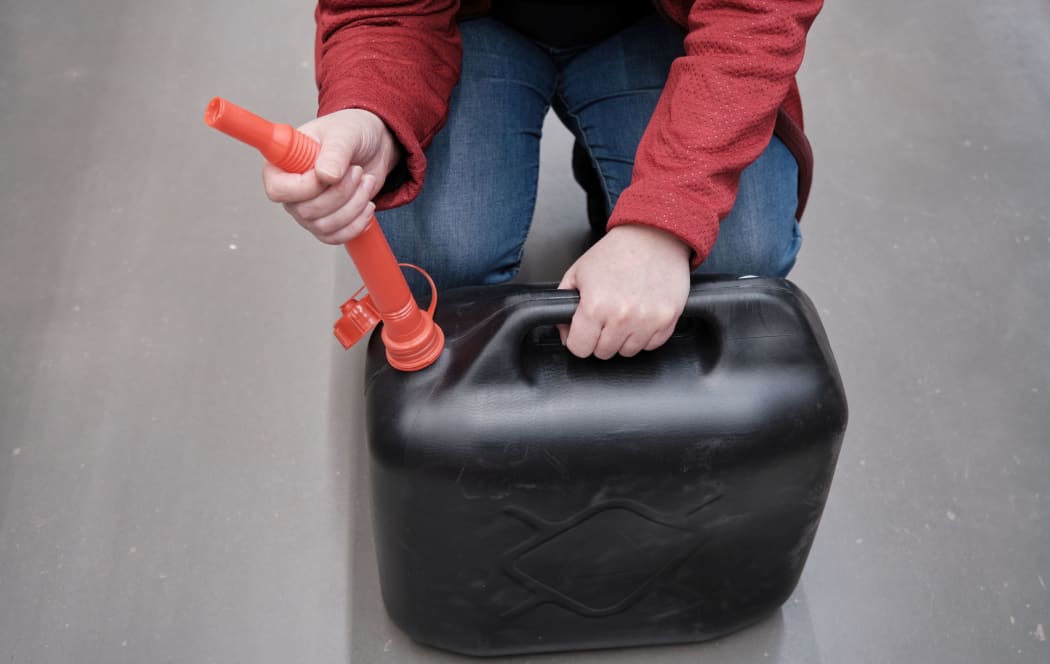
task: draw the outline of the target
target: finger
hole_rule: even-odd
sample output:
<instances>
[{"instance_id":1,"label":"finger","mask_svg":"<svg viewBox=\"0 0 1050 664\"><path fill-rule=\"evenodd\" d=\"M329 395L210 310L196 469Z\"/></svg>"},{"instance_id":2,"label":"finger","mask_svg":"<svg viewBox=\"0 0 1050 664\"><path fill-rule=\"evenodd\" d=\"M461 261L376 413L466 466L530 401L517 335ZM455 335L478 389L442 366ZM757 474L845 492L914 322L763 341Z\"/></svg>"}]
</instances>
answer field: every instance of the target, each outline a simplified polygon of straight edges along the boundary
<instances>
[{"instance_id":1,"label":"finger","mask_svg":"<svg viewBox=\"0 0 1050 664\"><path fill-rule=\"evenodd\" d=\"M614 356L620 351L627 339L630 333L629 327L624 323L614 322L616 323L608 323L602 328L601 333L595 345L593 353L597 358L605 360L609 359Z\"/></svg>"},{"instance_id":2,"label":"finger","mask_svg":"<svg viewBox=\"0 0 1050 664\"><path fill-rule=\"evenodd\" d=\"M636 355L644 349L652 335L645 332L638 334L631 334L625 339L618 352L622 357L632 357Z\"/></svg>"},{"instance_id":3,"label":"finger","mask_svg":"<svg viewBox=\"0 0 1050 664\"><path fill-rule=\"evenodd\" d=\"M644 346L644 350L651 351L658 348L668 341L674 330L674 324L658 329L650 338Z\"/></svg>"},{"instance_id":4,"label":"finger","mask_svg":"<svg viewBox=\"0 0 1050 664\"><path fill-rule=\"evenodd\" d=\"M375 203L369 202L361 215L339 231L327 237L324 241L330 244L342 244L354 238L362 232L370 222L375 212Z\"/></svg>"},{"instance_id":5,"label":"finger","mask_svg":"<svg viewBox=\"0 0 1050 664\"><path fill-rule=\"evenodd\" d=\"M563 276L557 287L560 290L572 290L577 289L575 268L573 266L568 269Z\"/></svg>"},{"instance_id":6,"label":"finger","mask_svg":"<svg viewBox=\"0 0 1050 664\"><path fill-rule=\"evenodd\" d=\"M368 198L371 200L378 196L383 184L374 173L366 173L362 179L362 185L368 192Z\"/></svg>"},{"instance_id":7,"label":"finger","mask_svg":"<svg viewBox=\"0 0 1050 664\"><path fill-rule=\"evenodd\" d=\"M602 326L595 319L583 314L578 310L572 319L566 339L566 347L573 354L581 358L585 358L593 354L602 331Z\"/></svg>"},{"instance_id":8,"label":"finger","mask_svg":"<svg viewBox=\"0 0 1050 664\"><path fill-rule=\"evenodd\" d=\"M352 199L359 187L364 172L360 166L353 166L340 182L328 188L315 198L288 206L288 211L294 216L306 221L316 221L332 215Z\"/></svg>"},{"instance_id":9,"label":"finger","mask_svg":"<svg viewBox=\"0 0 1050 664\"><path fill-rule=\"evenodd\" d=\"M374 177L370 175L365 175L361 184L347 203L334 213L310 224L310 230L322 241L335 244L340 243L340 238L345 237L343 231L360 217L370 202L370 193L374 187Z\"/></svg>"},{"instance_id":10,"label":"finger","mask_svg":"<svg viewBox=\"0 0 1050 664\"><path fill-rule=\"evenodd\" d=\"M576 283L576 276L574 268L570 267L563 276L557 287L560 290L573 290L577 288ZM557 327L562 345L566 346L570 328L570 324L557 324Z\"/></svg>"},{"instance_id":11,"label":"finger","mask_svg":"<svg viewBox=\"0 0 1050 664\"><path fill-rule=\"evenodd\" d=\"M277 203L297 203L315 198L325 190L326 186L319 181L313 170L302 174L290 173L283 171L272 164L266 163L262 171L263 187L268 199Z\"/></svg>"},{"instance_id":12,"label":"finger","mask_svg":"<svg viewBox=\"0 0 1050 664\"><path fill-rule=\"evenodd\" d=\"M360 190L372 193L364 199L366 203L363 211L355 218L338 230L325 236L322 240L331 244L342 244L352 239L361 233L373 219L376 208L375 203L367 199L380 189L373 176L367 174L363 176Z\"/></svg>"},{"instance_id":13,"label":"finger","mask_svg":"<svg viewBox=\"0 0 1050 664\"><path fill-rule=\"evenodd\" d=\"M322 141L314 166L318 179L323 183L329 185L337 183L343 179L353 159L357 145L354 134L337 134L329 137Z\"/></svg>"}]
</instances>

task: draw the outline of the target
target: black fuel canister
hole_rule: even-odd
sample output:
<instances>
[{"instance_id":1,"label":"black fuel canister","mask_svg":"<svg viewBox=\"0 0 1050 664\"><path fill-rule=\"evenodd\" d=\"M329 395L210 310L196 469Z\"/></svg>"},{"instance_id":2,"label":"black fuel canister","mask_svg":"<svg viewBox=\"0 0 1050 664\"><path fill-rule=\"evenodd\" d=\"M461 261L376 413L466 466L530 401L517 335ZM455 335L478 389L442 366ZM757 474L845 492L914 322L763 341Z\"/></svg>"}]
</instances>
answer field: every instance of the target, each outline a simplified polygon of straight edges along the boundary
<instances>
[{"instance_id":1,"label":"black fuel canister","mask_svg":"<svg viewBox=\"0 0 1050 664\"><path fill-rule=\"evenodd\" d=\"M443 294L434 319L445 332L446 347L434 365L413 373L390 368L378 333L371 338L366 369L366 413L372 477L374 529L383 599L390 617L414 640L451 651L474 655L496 655L687 642L715 638L752 624L778 608L791 594L801 574L825 504L847 420L847 406L840 376L816 310L798 287L783 279L696 278L676 334L662 347L631 358L579 359L563 348L553 325L570 321L579 296L552 287L517 285L462 289Z\"/></svg>"}]
</instances>

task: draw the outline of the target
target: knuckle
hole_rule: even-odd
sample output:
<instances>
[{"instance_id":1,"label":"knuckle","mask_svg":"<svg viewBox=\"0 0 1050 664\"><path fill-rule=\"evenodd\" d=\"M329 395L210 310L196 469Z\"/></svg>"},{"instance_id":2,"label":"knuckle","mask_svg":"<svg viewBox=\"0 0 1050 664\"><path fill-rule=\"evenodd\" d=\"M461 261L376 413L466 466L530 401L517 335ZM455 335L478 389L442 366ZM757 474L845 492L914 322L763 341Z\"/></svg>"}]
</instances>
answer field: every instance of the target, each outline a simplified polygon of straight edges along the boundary
<instances>
[{"instance_id":1,"label":"knuckle","mask_svg":"<svg viewBox=\"0 0 1050 664\"><path fill-rule=\"evenodd\" d=\"M314 224L311 229L314 235L320 240L328 244L339 244L341 236L345 233L346 224L341 222L337 219L330 218Z\"/></svg>"},{"instance_id":2,"label":"knuckle","mask_svg":"<svg viewBox=\"0 0 1050 664\"><path fill-rule=\"evenodd\" d=\"M659 309L651 311L649 315L645 320L645 327L647 332L651 335L656 333L672 325L673 321L673 313Z\"/></svg>"},{"instance_id":3,"label":"knuckle","mask_svg":"<svg viewBox=\"0 0 1050 664\"><path fill-rule=\"evenodd\" d=\"M322 216L318 214L317 206L309 202L304 202L295 204L292 206L297 216L305 221L316 221Z\"/></svg>"},{"instance_id":4,"label":"knuckle","mask_svg":"<svg viewBox=\"0 0 1050 664\"><path fill-rule=\"evenodd\" d=\"M671 330L662 330L655 334L645 346L646 350L653 350L664 344L670 337Z\"/></svg>"},{"instance_id":5,"label":"knuckle","mask_svg":"<svg viewBox=\"0 0 1050 664\"><path fill-rule=\"evenodd\" d=\"M678 318L679 314L678 309L674 306L668 303L659 305L657 311L657 320L667 323L673 323Z\"/></svg>"},{"instance_id":6,"label":"knuckle","mask_svg":"<svg viewBox=\"0 0 1050 664\"><path fill-rule=\"evenodd\" d=\"M587 318L593 320L605 320L610 318L616 308L607 300L600 297L594 297L580 303L579 311Z\"/></svg>"},{"instance_id":7,"label":"knuckle","mask_svg":"<svg viewBox=\"0 0 1050 664\"><path fill-rule=\"evenodd\" d=\"M264 193L271 202L279 203L283 201L282 189L274 180L273 178L268 177L264 177L263 184Z\"/></svg>"},{"instance_id":8,"label":"knuckle","mask_svg":"<svg viewBox=\"0 0 1050 664\"><path fill-rule=\"evenodd\" d=\"M297 207L295 204L283 203L282 205L287 214L288 214L298 223L302 225L306 224L306 220L301 217L298 213Z\"/></svg>"},{"instance_id":9,"label":"knuckle","mask_svg":"<svg viewBox=\"0 0 1050 664\"><path fill-rule=\"evenodd\" d=\"M314 226L317 232L326 236L330 236L342 231L347 225L347 221L335 215L316 221Z\"/></svg>"}]
</instances>

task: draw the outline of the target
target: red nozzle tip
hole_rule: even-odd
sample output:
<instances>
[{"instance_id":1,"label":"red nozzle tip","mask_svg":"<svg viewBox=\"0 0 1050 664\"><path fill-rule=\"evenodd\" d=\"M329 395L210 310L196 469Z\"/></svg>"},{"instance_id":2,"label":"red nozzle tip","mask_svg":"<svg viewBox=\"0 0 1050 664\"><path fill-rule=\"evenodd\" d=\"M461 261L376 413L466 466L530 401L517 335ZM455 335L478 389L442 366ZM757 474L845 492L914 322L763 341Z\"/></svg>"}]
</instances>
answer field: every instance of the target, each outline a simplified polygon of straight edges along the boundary
<instances>
[{"instance_id":1,"label":"red nozzle tip","mask_svg":"<svg viewBox=\"0 0 1050 664\"><path fill-rule=\"evenodd\" d=\"M279 168L288 172L303 173L311 168L319 150L318 142L285 124L275 124L221 97L215 97L207 105L204 116L207 125L258 149L266 159Z\"/></svg>"},{"instance_id":2,"label":"red nozzle tip","mask_svg":"<svg viewBox=\"0 0 1050 664\"><path fill-rule=\"evenodd\" d=\"M207 125L250 145L262 151L265 155L274 149L274 124L221 97L215 97L209 103L206 108L204 119Z\"/></svg>"},{"instance_id":3,"label":"red nozzle tip","mask_svg":"<svg viewBox=\"0 0 1050 664\"><path fill-rule=\"evenodd\" d=\"M204 118L207 125L214 128L220 119L224 109L225 100L220 97L214 97L208 104L206 108Z\"/></svg>"}]
</instances>

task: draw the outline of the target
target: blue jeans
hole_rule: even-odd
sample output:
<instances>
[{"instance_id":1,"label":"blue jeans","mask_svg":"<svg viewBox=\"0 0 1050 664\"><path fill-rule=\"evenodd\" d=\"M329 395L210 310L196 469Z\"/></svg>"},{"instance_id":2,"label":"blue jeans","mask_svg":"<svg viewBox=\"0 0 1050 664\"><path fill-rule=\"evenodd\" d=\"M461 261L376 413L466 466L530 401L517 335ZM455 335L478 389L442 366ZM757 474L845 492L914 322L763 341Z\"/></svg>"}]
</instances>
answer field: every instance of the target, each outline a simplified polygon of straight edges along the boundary
<instances>
[{"instance_id":1,"label":"blue jeans","mask_svg":"<svg viewBox=\"0 0 1050 664\"><path fill-rule=\"evenodd\" d=\"M544 116L552 107L593 162L609 212L630 180L636 149L663 88L673 59L683 54L683 34L654 14L600 43L582 48L559 50L541 45L489 17L461 22L464 54L461 79L452 94L449 118L427 150L428 168L421 194L409 204L377 214L397 259L425 267L441 289L464 285L493 284L509 280L517 273L534 211L539 165L539 147ZM790 151L775 136L760 157L743 172L734 209L722 222L716 245L698 272L785 276L793 266L802 240L795 217L797 202L798 166Z\"/></svg>"}]
</instances>

